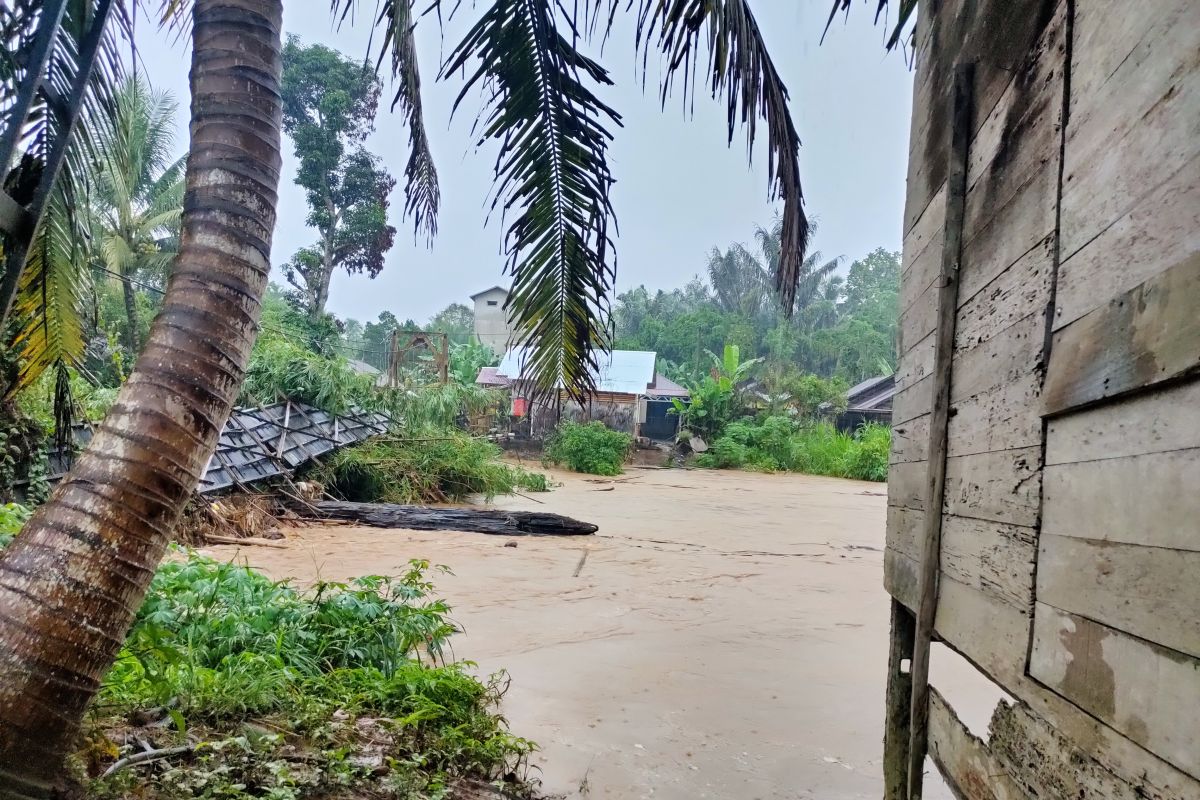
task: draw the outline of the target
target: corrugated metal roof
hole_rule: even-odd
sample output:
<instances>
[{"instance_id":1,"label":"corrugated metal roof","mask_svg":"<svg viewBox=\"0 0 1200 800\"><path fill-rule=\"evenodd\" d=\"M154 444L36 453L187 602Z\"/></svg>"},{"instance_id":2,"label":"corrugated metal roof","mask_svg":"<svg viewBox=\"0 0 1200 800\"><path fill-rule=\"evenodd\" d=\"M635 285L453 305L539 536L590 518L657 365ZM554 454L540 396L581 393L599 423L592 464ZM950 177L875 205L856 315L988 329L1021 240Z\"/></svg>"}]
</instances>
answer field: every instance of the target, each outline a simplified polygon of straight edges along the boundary
<instances>
[{"instance_id":1,"label":"corrugated metal roof","mask_svg":"<svg viewBox=\"0 0 1200 800\"><path fill-rule=\"evenodd\" d=\"M499 374L499 368L490 366L481 368L475 382L477 384L487 386L508 386L512 381L506 376Z\"/></svg>"},{"instance_id":2,"label":"corrugated metal roof","mask_svg":"<svg viewBox=\"0 0 1200 800\"><path fill-rule=\"evenodd\" d=\"M656 353L649 351L635 351L616 350L597 353L599 368L595 373L597 391L603 392L638 395L647 393L648 389L655 380ZM513 379L520 378L527 353L526 348L513 348L506 353L498 368L498 375Z\"/></svg>"},{"instance_id":3,"label":"corrugated metal roof","mask_svg":"<svg viewBox=\"0 0 1200 800\"><path fill-rule=\"evenodd\" d=\"M387 431L388 419L381 414L357 411L347 415L334 415L303 403L283 402L259 408L236 409L221 432L216 450L206 466L197 491L201 494L218 491L237 485L249 485L268 478L289 474L298 467L324 454ZM61 478L71 466L66 454L51 452L51 481ZM92 430L86 426L77 426L73 433L77 445L81 447L92 439Z\"/></svg>"},{"instance_id":4,"label":"corrugated metal roof","mask_svg":"<svg viewBox=\"0 0 1200 800\"><path fill-rule=\"evenodd\" d=\"M676 383L660 373L656 374L654 386L648 390L648 393L656 396L669 397L690 397L690 393L688 389Z\"/></svg>"},{"instance_id":5,"label":"corrugated metal roof","mask_svg":"<svg viewBox=\"0 0 1200 800\"><path fill-rule=\"evenodd\" d=\"M891 409L892 399L896 393L895 379L894 375L875 378L858 385L848 393L849 410L858 411L883 411Z\"/></svg>"}]
</instances>

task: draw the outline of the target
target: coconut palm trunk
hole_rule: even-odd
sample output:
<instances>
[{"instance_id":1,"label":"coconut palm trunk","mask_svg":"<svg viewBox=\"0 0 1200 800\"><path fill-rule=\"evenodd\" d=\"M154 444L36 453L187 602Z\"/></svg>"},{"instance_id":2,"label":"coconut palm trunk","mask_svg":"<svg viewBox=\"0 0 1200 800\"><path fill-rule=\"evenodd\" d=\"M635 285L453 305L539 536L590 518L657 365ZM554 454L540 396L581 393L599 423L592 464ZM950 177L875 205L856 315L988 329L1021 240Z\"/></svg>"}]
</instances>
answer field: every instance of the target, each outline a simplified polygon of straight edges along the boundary
<instances>
[{"instance_id":1,"label":"coconut palm trunk","mask_svg":"<svg viewBox=\"0 0 1200 800\"><path fill-rule=\"evenodd\" d=\"M133 285L129 276L125 275L121 279L127 326L126 337L126 344L131 353L138 353L139 344L138 317L136 295Z\"/></svg>"},{"instance_id":2,"label":"coconut palm trunk","mask_svg":"<svg viewBox=\"0 0 1200 800\"><path fill-rule=\"evenodd\" d=\"M280 168L281 0L194 0L191 126L181 244L164 302L136 366L92 442L63 482L0 556L0 797L42 797L57 778L87 705L122 644L186 500L193 491L239 389L255 333L268 274Z\"/></svg>"}]
</instances>

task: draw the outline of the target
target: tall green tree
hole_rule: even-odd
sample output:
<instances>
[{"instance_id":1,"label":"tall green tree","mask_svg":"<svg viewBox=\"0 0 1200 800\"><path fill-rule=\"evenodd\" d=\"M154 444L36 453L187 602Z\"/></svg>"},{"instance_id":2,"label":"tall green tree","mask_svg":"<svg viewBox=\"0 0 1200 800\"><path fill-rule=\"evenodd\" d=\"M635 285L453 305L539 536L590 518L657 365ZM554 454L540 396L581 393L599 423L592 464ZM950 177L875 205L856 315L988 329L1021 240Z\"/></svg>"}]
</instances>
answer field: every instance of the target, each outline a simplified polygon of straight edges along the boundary
<instances>
[{"instance_id":1,"label":"tall green tree","mask_svg":"<svg viewBox=\"0 0 1200 800\"><path fill-rule=\"evenodd\" d=\"M289 36L284 48L283 97L283 129L292 139L300 165L295 182L304 189L309 208L307 223L318 231L318 242L295 253L284 268L285 277L298 292L303 305L313 320L322 316L328 299L330 281L337 268L374 277L383 269L385 255L394 243L395 229L388 222L389 195L396 182L363 143L373 127L381 89L379 80L367 65L354 62L333 49L317 44L304 46L296 36Z\"/></svg>"},{"instance_id":2,"label":"tall green tree","mask_svg":"<svg viewBox=\"0 0 1200 800\"><path fill-rule=\"evenodd\" d=\"M174 159L176 102L169 93L154 90L135 74L119 85L112 127L106 128L98 144L93 211L96 217L97 258L112 278L120 281L126 314L125 343L132 355L140 349L138 308L135 282L149 281L164 286L167 269L175 255L184 191L185 158Z\"/></svg>"},{"instance_id":3,"label":"tall green tree","mask_svg":"<svg viewBox=\"0 0 1200 800\"><path fill-rule=\"evenodd\" d=\"M452 303L432 317L427 326L429 330L442 332L447 334L451 341L461 343L470 340L474 332L474 313L472 309L463 303Z\"/></svg>"}]
</instances>

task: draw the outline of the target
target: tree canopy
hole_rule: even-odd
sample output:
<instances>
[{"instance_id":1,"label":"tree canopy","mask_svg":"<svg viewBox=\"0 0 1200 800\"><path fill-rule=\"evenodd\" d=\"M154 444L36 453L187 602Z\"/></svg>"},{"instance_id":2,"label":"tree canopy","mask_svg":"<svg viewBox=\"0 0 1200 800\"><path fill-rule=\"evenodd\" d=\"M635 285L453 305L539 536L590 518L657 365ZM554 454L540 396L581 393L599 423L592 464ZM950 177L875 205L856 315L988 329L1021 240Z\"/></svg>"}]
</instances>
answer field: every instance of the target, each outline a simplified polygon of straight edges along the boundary
<instances>
[{"instance_id":1,"label":"tree canopy","mask_svg":"<svg viewBox=\"0 0 1200 800\"><path fill-rule=\"evenodd\" d=\"M337 51L319 44L304 46L296 36L289 36L283 52L283 129L292 139L300 165L295 182L304 189L309 209L307 224L318 231L318 242L295 253L284 268L285 277L296 290L302 304L314 319L324 313L332 274L338 268L374 277L383 269L385 256L393 243L396 229L388 223L389 195L396 182L377 157L362 146L373 125L381 88L377 77L368 66L350 60Z\"/></svg>"}]
</instances>

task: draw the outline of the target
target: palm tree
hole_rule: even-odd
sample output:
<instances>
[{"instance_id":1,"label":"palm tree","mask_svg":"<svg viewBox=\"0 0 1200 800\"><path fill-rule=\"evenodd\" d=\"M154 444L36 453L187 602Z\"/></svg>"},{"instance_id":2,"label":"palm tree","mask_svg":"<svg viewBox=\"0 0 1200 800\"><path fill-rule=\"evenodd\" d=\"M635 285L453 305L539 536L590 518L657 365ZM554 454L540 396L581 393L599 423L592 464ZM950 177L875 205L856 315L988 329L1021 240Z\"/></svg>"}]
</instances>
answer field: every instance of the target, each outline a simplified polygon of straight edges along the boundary
<instances>
[{"instance_id":1,"label":"palm tree","mask_svg":"<svg viewBox=\"0 0 1200 800\"><path fill-rule=\"evenodd\" d=\"M185 159L169 160L174 146L174 118L178 105L168 93L153 91L136 74L122 83L117 91L113 124L98 143L94 234L98 242L97 255L107 272L121 282L126 312L126 344L133 355L140 347L138 318L134 285L136 279L163 282L176 249L175 233L182 211Z\"/></svg>"},{"instance_id":2,"label":"palm tree","mask_svg":"<svg viewBox=\"0 0 1200 800\"><path fill-rule=\"evenodd\" d=\"M194 0L191 142L180 247L161 312L153 324L142 355L104 422L71 472L0 556L0 784L12 798L47 795L86 707L120 647L180 513L212 451L241 384L266 288L280 168L281 0Z\"/></svg>"},{"instance_id":3,"label":"palm tree","mask_svg":"<svg viewBox=\"0 0 1200 800\"><path fill-rule=\"evenodd\" d=\"M840 256L825 261L820 250L806 254L796 275L796 285L791 307L783 306L788 316L805 311L813 302L822 298L825 287L842 261ZM757 225L755 235L765 263L766 272L773 275L778 273L782 256L782 222L777 216L769 230ZM816 233L817 225L815 221L808 226L808 240ZM807 251L809 241L804 244Z\"/></svg>"}]
</instances>

